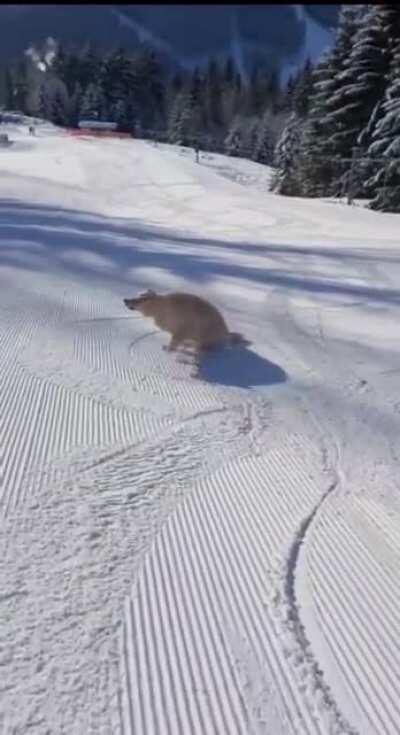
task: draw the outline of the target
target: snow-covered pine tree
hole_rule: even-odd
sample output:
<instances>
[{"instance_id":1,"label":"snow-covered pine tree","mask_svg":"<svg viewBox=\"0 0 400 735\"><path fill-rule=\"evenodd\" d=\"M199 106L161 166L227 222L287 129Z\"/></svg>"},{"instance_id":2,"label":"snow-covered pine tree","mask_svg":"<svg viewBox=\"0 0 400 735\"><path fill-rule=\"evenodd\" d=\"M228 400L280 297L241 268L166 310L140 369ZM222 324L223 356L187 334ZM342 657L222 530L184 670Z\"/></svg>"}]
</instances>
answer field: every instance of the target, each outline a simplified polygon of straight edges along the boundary
<instances>
[{"instance_id":1,"label":"snow-covered pine tree","mask_svg":"<svg viewBox=\"0 0 400 735\"><path fill-rule=\"evenodd\" d=\"M270 108L274 114L278 111L280 96L281 98L281 91L279 81L279 77L278 73L276 69L272 69L266 80L266 95L265 99L266 103L266 106Z\"/></svg>"},{"instance_id":2,"label":"snow-covered pine tree","mask_svg":"<svg viewBox=\"0 0 400 735\"><path fill-rule=\"evenodd\" d=\"M9 67L7 67L5 73L5 108L11 110L14 106L14 83L12 73Z\"/></svg>"},{"instance_id":3,"label":"snow-covered pine tree","mask_svg":"<svg viewBox=\"0 0 400 735\"><path fill-rule=\"evenodd\" d=\"M238 95L237 86L235 82L237 73L235 67L233 59L228 57L223 75L221 90L221 108L222 126L225 131L229 128L235 113Z\"/></svg>"},{"instance_id":4,"label":"snow-covered pine tree","mask_svg":"<svg viewBox=\"0 0 400 735\"><path fill-rule=\"evenodd\" d=\"M68 63L68 56L64 48L63 44L60 43L58 46L51 66L52 74L61 80L67 85L68 79L67 67Z\"/></svg>"},{"instance_id":5,"label":"snow-covered pine tree","mask_svg":"<svg viewBox=\"0 0 400 735\"><path fill-rule=\"evenodd\" d=\"M144 47L136 57L132 69L132 79L128 87L132 91L137 112L144 130L153 131L165 125L166 119L166 113L165 86L163 70L160 62L155 52L150 47Z\"/></svg>"},{"instance_id":6,"label":"snow-covered pine tree","mask_svg":"<svg viewBox=\"0 0 400 735\"><path fill-rule=\"evenodd\" d=\"M400 32L396 38L391 41L393 58L392 58L389 82L382 107L383 113L372 135L373 141L369 148L370 155L382 157L388 160L378 163L378 170L373 182L376 194L370 205L371 209L393 212L400 212ZM400 22L398 27L400 31Z\"/></svg>"},{"instance_id":7,"label":"snow-covered pine tree","mask_svg":"<svg viewBox=\"0 0 400 735\"><path fill-rule=\"evenodd\" d=\"M291 93L292 103L291 109L300 117L304 118L308 115L310 103L310 99L313 88L313 75L312 77L313 68L310 59L308 59L294 82L292 82L293 88Z\"/></svg>"},{"instance_id":8,"label":"snow-covered pine tree","mask_svg":"<svg viewBox=\"0 0 400 735\"><path fill-rule=\"evenodd\" d=\"M241 156L243 143L242 128L242 124L240 118L236 117L232 122L229 128L228 133L225 139L224 144L224 151L226 155L230 156L237 157Z\"/></svg>"},{"instance_id":9,"label":"snow-covered pine tree","mask_svg":"<svg viewBox=\"0 0 400 735\"><path fill-rule=\"evenodd\" d=\"M69 121L69 107L70 103L66 86L60 79L53 79L51 85L52 94L51 111L51 120L55 125L62 126L67 126Z\"/></svg>"},{"instance_id":10,"label":"snow-covered pine tree","mask_svg":"<svg viewBox=\"0 0 400 735\"><path fill-rule=\"evenodd\" d=\"M99 81L105 103L105 112L107 116L113 116L118 102L125 99L132 85L132 65L123 48L119 48L118 50L108 55L101 67L101 71Z\"/></svg>"},{"instance_id":11,"label":"snow-covered pine tree","mask_svg":"<svg viewBox=\"0 0 400 735\"><path fill-rule=\"evenodd\" d=\"M178 91L172 100L168 115L166 136L167 134L167 140L171 143L179 145L179 125L184 103L183 94L183 90Z\"/></svg>"},{"instance_id":12,"label":"snow-covered pine tree","mask_svg":"<svg viewBox=\"0 0 400 735\"><path fill-rule=\"evenodd\" d=\"M297 77L294 78L291 74L287 81L285 88L282 90L280 102L280 111L284 113L290 113L293 108L293 95L296 83Z\"/></svg>"},{"instance_id":13,"label":"snow-covered pine tree","mask_svg":"<svg viewBox=\"0 0 400 735\"><path fill-rule=\"evenodd\" d=\"M333 155L344 159L337 174L337 189L345 181L349 174L353 147L359 146L358 156L362 154L361 141L365 145L368 122L378 102L383 96L389 64L388 46L382 21L383 17L380 5L371 5L366 7L359 17L359 26L355 34L351 50L344 62L343 69L337 75L339 84L328 102L327 124L330 129L328 144ZM362 181L359 177L357 196L362 194Z\"/></svg>"},{"instance_id":14,"label":"snow-covered pine tree","mask_svg":"<svg viewBox=\"0 0 400 735\"><path fill-rule=\"evenodd\" d=\"M124 124L126 120L126 105L124 99L118 99L110 112L109 116L112 121L117 123L117 131L124 131Z\"/></svg>"},{"instance_id":15,"label":"snow-covered pine tree","mask_svg":"<svg viewBox=\"0 0 400 735\"><path fill-rule=\"evenodd\" d=\"M80 114L81 119L94 120L98 119L102 120L105 113L105 102L103 94L99 84L93 83L88 85L82 97Z\"/></svg>"},{"instance_id":16,"label":"snow-covered pine tree","mask_svg":"<svg viewBox=\"0 0 400 735\"><path fill-rule=\"evenodd\" d=\"M194 138L193 111L189 89L185 88L177 95L171 110L167 131L168 141L175 144L185 146L189 146L193 144Z\"/></svg>"},{"instance_id":17,"label":"snow-covered pine tree","mask_svg":"<svg viewBox=\"0 0 400 735\"><path fill-rule=\"evenodd\" d=\"M233 59L232 56L228 56L225 67L224 72L224 82L227 84L233 84L235 76L236 71L235 68L235 64Z\"/></svg>"},{"instance_id":18,"label":"snow-covered pine tree","mask_svg":"<svg viewBox=\"0 0 400 735\"><path fill-rule=\"evenodd\" d=\"M313 85L310 102L309 114L303 127L299 146L298 167L298 175L304 196L319 196L327 193L331 181L332 173L327 145L327 132L325 123L326 105L332 80L332 71L331 54L326 54L315 68L312 74Z\"/></svg>"},{"instance_id":19,"label":"snow-covered pine tree","mask_svg":"<svg viewBox=\"0 0 400 735\"><path fill-rule=\"evenodd\" d=\"M51 90L49 86L48 82L45 78L40 86L38 100L38 113L41 118L45 120L51 120L52 110L52 102L53 100Z\"/></svg>"},{"instance_id":20,"label":"snow-covered pine tree","mask_svg":"<svg viewBox=\"0 0 400 735\"><path fill-rule=\"evenodd\" d=\"M14 92L14 105L16 109L21 111L26 112L26 107L28 92L28 77L27 68L28 64L26 59L23 59L18 62L15 73Z\"/></svg>"},{"instance_id":21,"label":"snow-covered pine tree","mask_svg":"<svg viewBox=\"0 0 400 735\"><path fill-rule=\"evenodd\" d=\"M309 114L300 145L299 165L303 191L306 196L319 196L337 194L337 182L335 178L337 170L332 159L334 155L330 138L337 129L332 123L328 116L333 111L332 100L341 83L341 76L352 47L354 36L361 10L361 6L352 6L344 5L341 10L335 44L332 50L324 56L312 73L312 89L309 99Z\"/></svg>"},{"instance_id":22,"label":"snow-covered pine tree","mask_svg":"<svg viewBox=\"0 0 400 735\"><path fill-rule=\"evenodd\" d=\"M259 117L262 116L264 110L267 102L267 89L269 81L269 77L265 71L256 66L255 66L251 75L248 93L248 109L244 112L250 116L254 115Z\"/></svg>"},{"instance_id":23,"label":"snow-covered pine tree","mask_svg":"<svg viewBox=\"0 0 400 735\"><path fill-rule=\"evenodd\" d=\"M65 84L57 78L47 74L44 78L39 90L38 103L38 113L42 118L50 121L56 125L63 126L68 125L69 117L70 102Z\"/></svg>"},{"instance_id":24,"label":"snow-covered pine tree","mask_svg":"<svg viewBox=\"0 0 400 735\"><path fill-rule=\"evenodd\" d=\"M215 59L210 58L207 69L205 79L205 91L204 89L206 120L207 128L215 133L217 129L221 127L222 121L221 96L222 91L221 86L221 72Z\"/></svg>"},{"instance_id":25,"label":"snow-covered pine tree","mask_svg":"<svg viewBox=\"0 0 400 735\"><path fill-rule=\"evenodd\" d=\"M179 93L182 89L184 85L184 80L182 75L180 72L176 72L173 76L168 79L166 83L165 94L165 107L166 127L168 128L171 112L176 98Z\"/></svg>"},{"instance_id":26,"label":"snow-covered pine tree","mask_svg":"<svg viewBox=\"0 0 400 735\"><path fill-rule=\"evenodd\" d=\"M168 139L172 142L182 145L191 146L198 144L203 135L204 127L205 106L204 101L204 80L200 74L199 70L196 68L188 82L182 90L177 96L171 112L168 128Z\"/></svg>"},{"instance_id":27,"label":"snow-covered pine tree","mask_svg":"<svg viewBox=\"0 0 400 735\"><path fill-rule=\"evenodd\" d=\"M98 54L95 51L92 45L90 43L80 57L79 72L79 76L78 80L83 90L85 90L90 84L97 83L102 75L102 61Z\"/></svg>"},{"instance_id":28,"label":"snow-covered pine tree","mask_svg":"<svg viewBox=\"0 0 400 735\"><path fill-rule=\"evenodd\" d=\"M121 123L121 131L130 133L134 135L136 128L136 122L139 116L138 113L137 104L133 94L129 94L125 101L124 106L124 115L123 119Z\"/></svg>"},{"instance_id":29,"label":"snow-covered pine tree","mask_svg":"<svg viewBox=\"0 0 400 735\"><path fill-rule=\"evenodd\" d=\"M83 96L83 92L81 86L79 82L77 82L70 98L69 109L69 116L68 124L72 127L77 127L80 118L82 105Z\"/></svg>"},{"instance_id":30,"label":"snow-covered pine tree","mask_svg":"<svg viewBox=\"0 0 400 735\"><path fill-rule=\"evenodd\" d=\"M262 117L258 122L256 129L256 138L253 150L253 160L268 165L272 165L274 157L274 138L272 124L272 115L271 110L267 108Z\"/></svg>"},{"instance_id":31,"label":"snow-covered pine tree","mask_svg":"<svg viewBox=\"0 0 400 735\"><path fill-rule=\"evenodd\" d=\"M301 125L300 120L296 113L292 113L275 148L274 157L274 163L276 170L271 182L271 189L277 193L289 196L300 196L302 192L301 182L299 178L299 168L297 162L299 151L301 131Z\"/></svg>"},{"instance_id":32,"label":"snow-covered pine tree","mask_svg":"<svg viewBox=\"0 0 400 735\"><path fill-rule=\"evenodd\" d=\"M245 100L246 96L246 92L240 72L237 72L235 75L233 87L234 91L233 101L232 116L243 114L246 104Z\"/></svg>"},{"instance_id":33,"label":"snow-covered pine tree","mask_svg":"<svg viewBox=\"0 0 400 735\"><path fill-rule=\"evenodd\" d=\"M257 145L258 133L260 122L259 117L253 116L251 117L243 118L241 122L241 146L240 155L246 158L253 159Z\"/></svg>"}]
</instances>

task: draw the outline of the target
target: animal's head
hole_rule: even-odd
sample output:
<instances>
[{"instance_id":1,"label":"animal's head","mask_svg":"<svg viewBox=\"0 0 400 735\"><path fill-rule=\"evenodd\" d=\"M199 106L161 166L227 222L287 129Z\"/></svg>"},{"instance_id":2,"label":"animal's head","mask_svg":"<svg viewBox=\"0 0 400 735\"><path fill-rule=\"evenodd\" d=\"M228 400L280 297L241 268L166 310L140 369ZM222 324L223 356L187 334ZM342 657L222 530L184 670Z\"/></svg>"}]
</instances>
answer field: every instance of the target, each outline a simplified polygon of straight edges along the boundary
<instances>
[{"instance_id":1,"label":"animal's head","mask_svg":"<svg viewBox=\"0 0 400 735\"><path fill-rule=\"evenodd\" d=\"M155 299L159 298L155 291L148 290L147 291L134 298L128 299L123 299L124 303L128 309L132 310L136 310L140 311L143 315L151 314Z\"/></svg>"}]
</instances>

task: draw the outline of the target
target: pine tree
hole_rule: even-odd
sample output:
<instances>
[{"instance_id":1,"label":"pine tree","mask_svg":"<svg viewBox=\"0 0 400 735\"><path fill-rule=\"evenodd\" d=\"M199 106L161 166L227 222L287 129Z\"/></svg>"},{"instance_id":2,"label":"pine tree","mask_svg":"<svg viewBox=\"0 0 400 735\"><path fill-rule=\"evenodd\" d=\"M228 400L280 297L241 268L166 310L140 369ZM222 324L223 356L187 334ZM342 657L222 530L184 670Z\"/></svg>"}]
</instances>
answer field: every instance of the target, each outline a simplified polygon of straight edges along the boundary
<instances>
[{"instance_id":1,"label":"pine tree","mask_svg":"<svg viewBox=\"0 0 400 735\"><path fill-rule=\"evenodd\" d=\"M181 112L183 106L182 101L182 90L175 95L175 97L171 104L168 116L167 125L167 140L171 143L179 144L179 134L178 129Z\"/></svg>"},{"instance_id":2,"label":"pine tree","mask_svg":"<svg viewBox=\"0 0 400 735\"><path fill-rule=\"evenodd\" d=\"M67 90L65 84L60 80L53 80L51 87L51 104L50 119L55 125L62 126L68 125L69 117L69 99Z\"/></svg>"},{"instance_id":3,"label":"pine tree","mask_svg":"<svg viewBox=\"0 0 400 735\"><path fill-rule=\"evenodd\" d=\"M83 96L83 92L81 86L79 82L77 82L70 98L69 112L69 116L68 123L71 127L77 127L78 123L80 119L82 106Z\"/></svg>"},{"instance_id":4,"label":"pine tree","mask_svg":"<svg viewBox=\"0 0 400 735\"><path fill-rule=\"evenodd\" d=\"M248 97L248 108L245 112L251 116L253 115L260 116L265 108L266 102L266 75L262 73L258 66L253 68L250 80L250 85Z\"/></svg>"},{"instance_id":5,"label":"pine tree","mask_svg":"<svg viewBox=\"0 0 400 735\"><path fill-rule=\"evenodd\" d=\"M228 56L224 72L224 83L228 85L232 85L234 81L235 75L235 66L233 58L230 56Z\"/></svg>"},{"instance_id":6,"label":"pine tree","mask_svg":"<svg viewBox=\"0 0 400 735\"><path fill-rule=\"evenodd\" d=\"M167 133L169 142L174 143L178 145L189 146L193 144L193 116L190 95L188 90L184 88L177 96L171 111Z\"/></svg>"},{"instance_id":7,"label":"pine tree","mask_svg":"<svg viewBox=\"0 0 400 735\"><path fill-rule=\"evenodd\" d=\"M240 124L240 131L241 143L239 153L243 157L253 160L257 146L258 133L259 129L260 119L255 116L239 118Z\"/></svg>"},{"instance_id":8,"label":"pine tree","mask_svg":"<svg viewBox=\"0 0 400 735\"><path fill-rule=\"evenodd\" d=\"M79 75L78 80L82 88L85 89L91 84L98 82L102 75L102 61L90 43L86 51L81 56L79 60Z\"/></svg>"},{"instance_id":9,"label":"pine tree","mask_svg":"<svg viewBox=\"0 0 400 735\"><path fill-rule=\"evenodd\" d=\"M234 80L234 95L233 114L237 114L242 113L245 106L244 86L242 80L240 72L236 72Z\"/></svg>"},{"instance_id":10,"label":"pine tree","mask_svg":"<svg viewBox=\"0 0 400 735\"><path fill-rule=\"evenodd\" d=\"M10 110L14 108L14 84L12 75L11 70L7 67L5 75L5 103L6 109Z\"/></svg>"},{"instance_id":11,"label":"pine tree","mask_svg":"<svg viewBox=\"0 0 400 735\"><path fill-rule=\"evenodd\" d=\"M172 77L171 86L175 93L179 93L182 89L184 85L184 80L181 73L180 72L176 72Z\"/></svg>"},{"instance_id":12,"label":"pine tree","mask_svg":"<svg viewBox=\"0 0 400 735\"><path fill-rule=\"evenodd\" d=\"M226 155L230 156L237 157L241 156L243 143L243 138L240 119L236 118L232 122L227 135L224 142L224 151Z\"/></svg>"},{"instance_id":13,"label":"pine tree","mask_svg":"<svg viewBox=\"0 0 400 735\"><path fill-rule=\"evenodd\" d=\"M209 61L205 81L205 90L206 124L208 129L214 131L222 125L222 110L221 106L222 88L220 71L216 61L212 57Z\"/></svg>"},{"instance_id":14,"label":"pine tree","mask_svg":"<svg viewBox=\"0 0 400 735\"><path fill-rule=\"evenodd\" d=\"M167 80L165 88L165 118L164 129L168 132L169 123L173 107L177 96L183 87L183 76L178 72L171 77Z\"/></svg>"},{"instance_id":15,"label":"pine tree","mask_svg":"<svg viewBox=\"0 0 400 735\"><path fill-rule=\"evenodd\" d=\"M234 117L237 106L237 100L238 94L236 81L236 70L232 57L228 57L223 75L223 78L221 88L221 116L222 128L226 131Z\"/></svg>"},{"instance_id":16,"label":"pine tree","mask_svg":"<svg viewBox=\"0 0 400 735\"><path fill-rule=\"evenodd\" d=\"M17 110L24 112L26 112L26 106L28 91L27 66L24 59L18 63L15 75L14 94L14 104Z\"/></svg>"},{"instance_id":17,"label":"pine tree","mask_svg":"<svg viewBox=\"0 0 400 735\"><path fill-rule=\"evenodd\" d=\"M293 108L293 95L295 87L296 77L294 78L291 74L286 83L284 88L282 89L278 106L278 111L281 113L290 113Z\"/></svg>"},{"instance_id":18,"label":"pine tree","mask_svg":"<svg viewBox=\"0 0 400 735\"><path fill-rule=\"evenodd\" d=\"M117 103L126 97L132 85L132 66L130 61L126 55L124 49L120 48L118 50L107 57L101 67L100 84L104 99L107 116L114 116Z\"/></svg>"},{"instance_id":19,"label":"pine tree","mask_svg":"<svg viewBox=\"0 0 400 735\"><path fill-rule=\"evenodd\" d=\"M308 58L303 69L302 69L293 83L293 87L291 95L292 99L292 103L291 110L295 112L299 117L304 118L309 114L310 100L313 88L313 83L312 64Z\"/></svg>"},{"instance_id":20,"label":"pine tree","mask_svg":"<svg viewBox=\"0 0 400 735\"><path fill-rule=\"evenodd\" d=\"M392 50L393 55L388 86L383 104L383 114L373 133L373 140L368 152L373 156L381 156L388 160L380 163L378 171L374 179L376 194L370 205L371 209L393 212L400 212L400 33Z\"/></svg>"},{"instance_id":21,"label":"pine tree","mask_svg":"<svg viewBox=\"0 0 400 735\"><path fill-rule=\"evenodd\" d=\"M322 196L330 193L329 189L333 176L333 169L330 159L330 151L327 145L327 133L325 121L327 100L332 78L332 69L331 54L326 54L315 68L312 74L312 88L309 106L309 114L301 130L297 163L299 169L298 177L301 182L302 190L305 196Z\"/></svg>"},{"instance_id":22,"label":"pine tree","mask_svg":"<svg viewBox=\"0 0 400 735\"><path fill-rule=\"evenodd\" d=\"M38 108L38 112L40 117L45 120L51 120L52 110L52 95L47 80L43 80L39 90Z\"/></svg>"},{"instance_id":23,"label":"pine tree","mask_svg":"<svg viewBox=\"0 0 400 735\"><path fill-rule=\"evenodd\" d=\"M52 73L66 84L67 84L67 74L66 72L68 60L67 55L62 44L59 44L52 65Z\"/></svg>"},{"instance_id":24,"label":"pine tree","mask_svg":"<svg viewBox=\"0 0 400 735\"><path fill-rule=\"evenodd\" d=\"M353 40L353 44L348 56L344 61L342 70L340 74L340 83L328 103L327 123L331 130L329 142L333 155L350 158L354 147L359 139L360 131L364 130L377 103L383 96L389 64L388 48L382 21L383 17L380 5L372 5L367 7Z\"/></svg>"},{"instance_id":25,"label":"pine tree","mask_svg":"<svg viewBox=\"0 0 400 735\"><path fill-rule=\"evenodd\" d=\"M323 196L336 194L338 187L338 170L333 159L335 155L340 156L342 152L336 147L332 136L341 132L334 120L334 112L339 104L337 93L341 88L343 72L349 55L351 51L355 32L361 13L360 6L344 6L341 10L335 44L331 52L327 53L314 70L310 81L312 85L309 100L309 114L307 122L303 129L303 133L300 145L300 154L298 159L301 169L299 173L305 195L310 196Z\"/></svg>"},{"instance_id":26,"label":"pine tree","mask_svg":"<svg viewBox=\"0 0 400 735\"><path fill-rule=\"evenodd\" d=\"M195 69L189 82L181 92L177 95L171 111L168 127L168 138L171 143L176 143L180 145L194 145L203 135L203 125L205 108L204 105L204 81L201 76L199 70Z\"/></svg>"},{"instance_id":27,"label":"pine tree","mask_svg":"<svg viewBox=\"0 0 400 735\"><path fill-rule=\"evenodd\" d=\"M197 67L193 73L189 90L190 105L192 121L193 134L200 135L202 131L205 120L205 81Z\"/></svg>"},{"instance_id":28,"label":"pine tree","mask_svg":"<svg viewBox=\"0 0 400 735\"><path fill-rule=\"evenodd\" d=\"M253 154L253 158L255 161L269 165L273 165L274 152L273 133L271 127L271 111L267 109L262 118L258 122L256 130L256 139Z\"/></svg>"},{"instance_id":29,"label":"pine tree","mask_svg":"<svg viewBox=\"0 0 400 735\"><path fill-rule=\"evenodd\" d=\"M157 55L150 49L144 46L135 56L131 63L130 80L127 89L133 97L135 102L136 114L144 130L153 130L165 128L168 111L171 106L174 95L173 90L169 90L172 94L167 108L165 80L162 67Z\"/></svg>"},{"instance_id":30,"label":"pine tree","mask_svg":"<svg viewBox=\"0 0 400 735\"><path fill-rule=\"evenodd\" d=\"M270 74L266 81L266 102L267 106L271 109L273 113L277 112L279 100L281 92L279 82L279 77L276 69L273 69Z\"/></svg>"},{"instance_id":31,"label":"pine tree","mask_svg":"<svg viewBox=\"0 0 400 735\"><path fill-rule=\"evenodd\" d=\"M88 86L82 97L80 115L81 119L86 120L95 120L97 119L102 120L105 116L105 102L103 94L99 84L95 84L93 83Z\"/></svg>"},{"instance_id":32,"label":"pine tree","mask_svg":"<svg viewBox=\"0 0 400 735\"><path fill-rule=\"evenodd\" d=\"M299 176L299 168L297 164L297 158L299 154L300 144L300 129L301 123L296 113L292 113L275 148L274 159L276 170L271 183L271 189L277 193L289 196L301 196L302 192L301 183Z\"/></svg>"}]
</instances>

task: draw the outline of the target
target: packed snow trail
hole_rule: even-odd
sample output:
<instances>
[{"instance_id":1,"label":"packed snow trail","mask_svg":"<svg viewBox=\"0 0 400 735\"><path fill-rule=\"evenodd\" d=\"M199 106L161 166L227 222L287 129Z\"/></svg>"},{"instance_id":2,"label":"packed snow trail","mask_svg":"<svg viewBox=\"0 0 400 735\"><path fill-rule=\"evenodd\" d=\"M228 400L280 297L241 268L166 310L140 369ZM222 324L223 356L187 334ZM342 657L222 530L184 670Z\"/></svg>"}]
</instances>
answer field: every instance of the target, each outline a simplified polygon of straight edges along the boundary
<instances>
[{"instance_id":1,"label":"packed snow trail","mask_svg":"<svg viewBox=\"0 0 400 735\"><path fill-rule=\"evenodd\" d=\"M397 735L400 729L399 594L399 382L398 311L400 304L398 218L332 202L283 198L268 193L268 169L248 161L204 153L196 165L192 151L140 141L75 140L44 124L33 141L24 126L8 130L16 143L0 155L0 490L2 525L0 540L0 732L116 734L120 733L322 735ZM126 312L121 299L147 288L188 290L207 297L222 310L230 326L252 340L251 348L222 351L206 359L196 380L190 365L161 350L169 338L144 319Z\"/></svg>"}]
</instances>

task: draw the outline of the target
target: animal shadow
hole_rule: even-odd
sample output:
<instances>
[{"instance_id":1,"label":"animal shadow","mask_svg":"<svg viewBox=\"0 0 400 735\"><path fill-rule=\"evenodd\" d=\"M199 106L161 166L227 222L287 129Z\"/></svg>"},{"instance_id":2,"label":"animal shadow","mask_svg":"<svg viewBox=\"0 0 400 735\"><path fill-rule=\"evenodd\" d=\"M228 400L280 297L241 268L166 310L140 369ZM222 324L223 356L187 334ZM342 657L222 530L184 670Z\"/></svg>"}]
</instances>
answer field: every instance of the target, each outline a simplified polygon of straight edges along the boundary
<instances>
[{"instance_id":1,"label":"animal shadow","mask_svg":"<svg viewBox=\"0 0 400 735\"><path fill-rule=\"evenodd\" d=\"M231 387L249 388L259 386L267 386L285 382L287 378L285 371L278 365L266 359L244 346L236 346L231 348L222 349L205 355L198 366L198 376L207 382L220 384Z\"/></svg>"}]
</instances>

